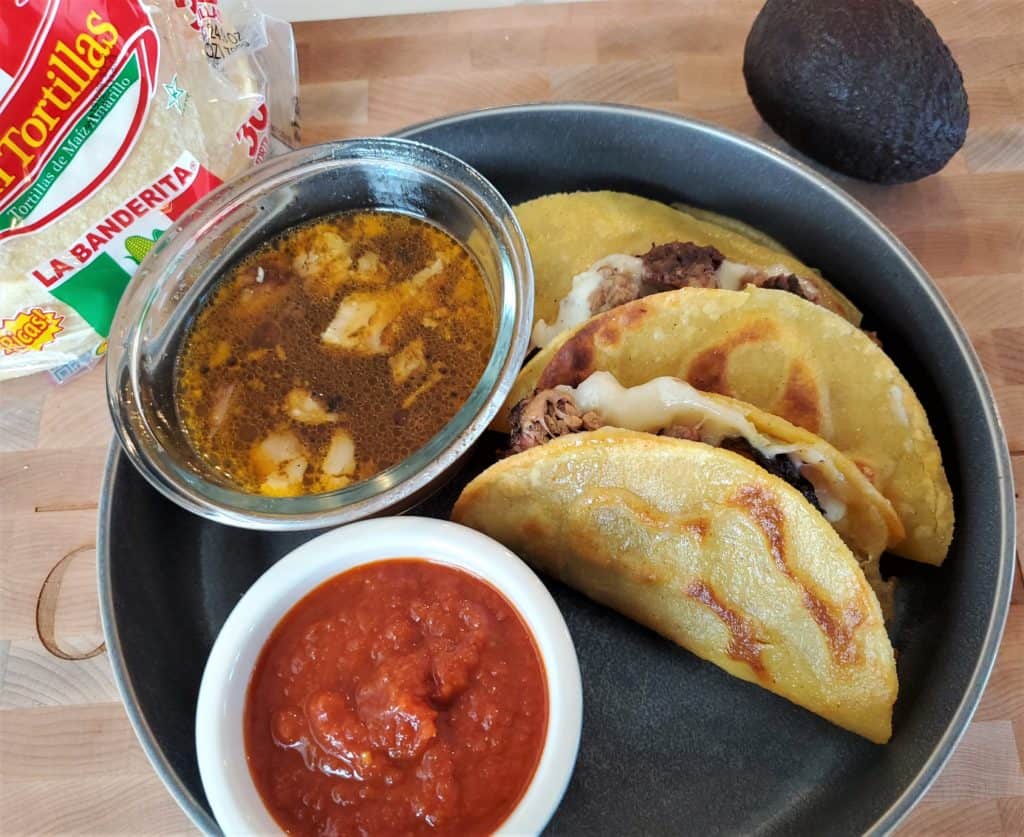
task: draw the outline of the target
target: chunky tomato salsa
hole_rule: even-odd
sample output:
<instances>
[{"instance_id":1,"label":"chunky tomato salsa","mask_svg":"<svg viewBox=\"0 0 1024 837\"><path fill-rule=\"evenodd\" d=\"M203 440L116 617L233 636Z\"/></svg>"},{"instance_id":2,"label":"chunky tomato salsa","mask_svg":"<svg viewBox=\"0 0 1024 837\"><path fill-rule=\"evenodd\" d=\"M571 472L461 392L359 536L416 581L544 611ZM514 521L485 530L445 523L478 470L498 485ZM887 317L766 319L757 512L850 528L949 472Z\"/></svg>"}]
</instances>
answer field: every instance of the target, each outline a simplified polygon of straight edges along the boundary
<instances>
[{"instance_id":1,"label":"chunky tomato salsa","mask_svg":"<svg viewBox=\"0 0 1024 837\"><path fill-rule=\"evenodd\" d=\"M249 768L263 801L281 828L292 834L397 834L464 835L492 833L516 807L537 768L546 734L548 701L545 674L534 640L518 613L494 588L465 572L422 560L398 559L368 564L334 577L311 592L286 614L264 646L249 685L244 724Z\"/></svg>"}]
</instances>

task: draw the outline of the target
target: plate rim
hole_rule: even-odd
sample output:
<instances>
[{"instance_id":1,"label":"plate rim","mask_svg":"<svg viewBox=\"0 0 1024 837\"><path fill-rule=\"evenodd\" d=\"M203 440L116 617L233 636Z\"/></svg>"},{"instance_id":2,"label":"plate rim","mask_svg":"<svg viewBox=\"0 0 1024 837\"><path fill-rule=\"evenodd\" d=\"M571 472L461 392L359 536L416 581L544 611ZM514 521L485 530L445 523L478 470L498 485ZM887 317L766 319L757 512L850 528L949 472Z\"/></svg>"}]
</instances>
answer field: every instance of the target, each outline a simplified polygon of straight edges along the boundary
<instances>
[{"instance_id":1,"label":"plate rim","mask_svg":"<svg viewBox=\"0 0 1024 837\"><path fill-rule=\"evenodd\" d=\"M1000 522L1001 530L999 564L994 599L976 665L950 722L920 769L904 790L865 833L869 835L889 834L902 822L935 781L965 733L979 704L997 658L1009 611L1012 588L1016 527L1012 469L1005 432L987 377L972 344L950 306L925 269L898 237L873 213L846 191L806 163L761 141L705 121L658 110L633 106L597 103L567 102L503 106L468 111L415 124L396 132L402 138L415 138L426 130L467 123L483 117L530 112L597 112L683 125L753 151L785 167L842 204L879 233L930 297L965 360L973 382L978 391L986 421L987 441L992 447L997 464L996 478L1000 495Z\"/></svg>"},{"instance_id":2,"label":"plate rim","mask_svg":"<svg viewBox=\"0 0 1024 837\"><path fill-rule=\"evenodd\" d=\"M741 147L771 160L831 196L875 230L927 293L964 358L980 399L985 420L986 442L991 446L997 466L995 475L1000 503L1000 550L994 597L975 667L947 727L920 769L903 791L864 833L871 836L891 833L903 821L940 774L969 726L992 672L1003 637L1011 599L1016 536L1012 470L1004 427L980 360L958 319L927 272L899 239L877 217L851 195L809 165L757 139L697 119L668 112L634 106L583 102L559 102L511 105L469 110L419 122L388 135L412 139L426 131L495 117L533 113L603 113L638 119L651 119L696 130ZM142 714L127 669L114 616L109 563L109 546L112 487L123 453L116 435L110 443L101 485L97 521L97 576L102 630L119 696L139 743L164 786L196 827L205 834L220 834L220 829L173 769Z\"/></svg>"},{"instance_id":3,"label":"plate rim","mask_svg":"<svg viewBox=\"0 0 1024 837\"><path fill-rule=\"evenodd\" d=\"M116 473L124 454L116 435L109 444L101 485L96 545L97 577L102 631L117 689L131 726L149 762L166 789L192 822L205 835L217 835L221 833L216 823L183 782L169 762L148 723L143 716L127 668L114 615L111 575L109 571L109 543L112 488Z\"/></svg>"}]
</instances>

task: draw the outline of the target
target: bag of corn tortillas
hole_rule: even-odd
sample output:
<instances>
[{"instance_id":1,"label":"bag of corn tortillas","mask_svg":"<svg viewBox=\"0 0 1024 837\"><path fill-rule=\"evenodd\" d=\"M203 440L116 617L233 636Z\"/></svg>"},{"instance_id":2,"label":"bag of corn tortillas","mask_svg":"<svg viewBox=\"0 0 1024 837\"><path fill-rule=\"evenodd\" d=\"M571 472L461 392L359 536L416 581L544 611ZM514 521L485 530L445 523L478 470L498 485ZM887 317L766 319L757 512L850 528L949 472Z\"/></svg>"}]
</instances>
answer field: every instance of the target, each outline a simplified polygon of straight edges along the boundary
<instances>
[{"instance_id":1,"label":"bag of corn tortillas","mask_svg":"<svg viewBox=\"0 0 1024 837\"><path fill-rule=\"evenodd\" d=\"M142 258L156 240L188 206L221 182L263 159L269 149L271 116L283 119L286 134L294 125L296 78L290 28L257 13L242 0L0 0L0 379L51 369L59 380L102 354L116 304ZM267 77L286 94L271 102ZM268 26L273 26L273 51L269 48Z\"/></svg>"}]
</instances>

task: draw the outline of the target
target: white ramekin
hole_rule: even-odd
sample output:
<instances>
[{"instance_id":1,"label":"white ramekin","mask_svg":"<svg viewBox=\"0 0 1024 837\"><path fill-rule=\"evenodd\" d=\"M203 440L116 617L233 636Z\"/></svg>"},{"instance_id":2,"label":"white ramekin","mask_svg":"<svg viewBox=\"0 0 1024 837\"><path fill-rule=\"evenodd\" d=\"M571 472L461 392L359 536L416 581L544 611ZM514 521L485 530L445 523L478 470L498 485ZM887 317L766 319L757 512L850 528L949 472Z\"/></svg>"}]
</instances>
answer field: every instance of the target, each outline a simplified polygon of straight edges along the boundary
<instances>
[{"instance_id":1,"label":"white ramekin","mask_svg":"<svg viewBox=\"0 0 1024 837\"><path fill-rule=\"evenodd\" d=\"M545 668L549 697L548 729L538 769L519 804L499 829L499 834L538 834L547 824L564 794L576 760L582 721L582 687L575 649L561 613L537 576L514 554L490 538L466 527L438 519L404 516L363 521L335 529L300 546L265 572L238 602L217 637L205 668L199 692L196 722L196 743L201 780L214 815L225 834L277 834L281 831L267 811L250 776L244 748L243 717L247 688L255 663L270 633L292 606L323 581L361 564L389 558L421 558L469 571L498 589L522 616L534 636Z\"/></svg>"}]
</instances>

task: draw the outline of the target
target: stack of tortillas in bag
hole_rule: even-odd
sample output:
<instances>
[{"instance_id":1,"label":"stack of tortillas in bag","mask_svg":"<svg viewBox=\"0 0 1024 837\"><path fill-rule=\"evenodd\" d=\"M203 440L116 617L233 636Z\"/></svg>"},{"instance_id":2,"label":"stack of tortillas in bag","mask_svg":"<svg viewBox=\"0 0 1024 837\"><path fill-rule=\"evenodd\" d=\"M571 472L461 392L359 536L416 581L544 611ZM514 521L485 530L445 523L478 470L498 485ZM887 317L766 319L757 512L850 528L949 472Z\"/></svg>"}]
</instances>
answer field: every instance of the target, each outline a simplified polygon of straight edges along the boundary
<instances>
[{"instance_id":1,"label":"stack of tortillas in bag","mask_svg":"<svg viewBox=\"0 0 1024 837\"><path fill-rule=\"evenodd\" d=\"M31 0L7 5L0 23L0 380L50 369L59 380L87 367L103 353L117 302L146 253L184 210L223 181L260 162L268 153L271 120L268 86L268 20L241 2L186 0ZM274 23L275 54L292 55L289 28ZM273 69L276 87L295 90L294 64Z\"/></svg>"}]
</instances>

